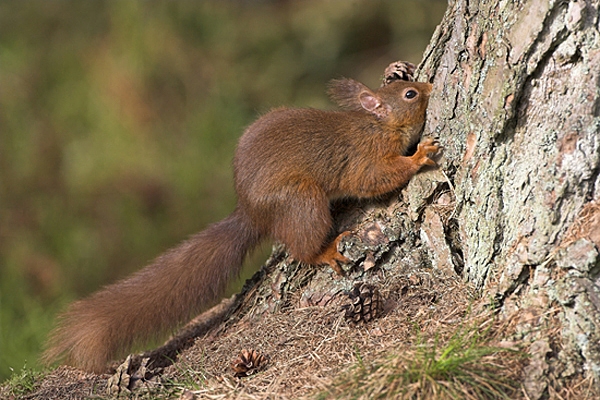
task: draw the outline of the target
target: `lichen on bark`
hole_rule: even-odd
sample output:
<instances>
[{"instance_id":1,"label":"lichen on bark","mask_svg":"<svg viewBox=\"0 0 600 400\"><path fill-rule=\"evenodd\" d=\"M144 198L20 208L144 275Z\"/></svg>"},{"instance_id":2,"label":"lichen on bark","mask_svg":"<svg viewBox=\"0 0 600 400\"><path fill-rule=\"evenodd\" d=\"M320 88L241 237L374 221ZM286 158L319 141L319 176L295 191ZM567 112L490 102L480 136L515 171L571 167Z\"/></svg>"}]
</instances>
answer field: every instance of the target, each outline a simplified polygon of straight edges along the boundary
<instances>
[{"instance_id":1,"label":"lichen on bark","mask_svg":"<svg viewBox=\"0 0 600 400\"><path fill-rule=\"evenodd\" d=\"M548 364L548 371L562 379L579 372L600 379L600 304L598 300L600 263L598 241L588 240L593 231L600 231L597 205L600 199L600 42L598 1L548 1L542 0L489 2L458 0L451 4L426 53L419 73L435 82L428 112L427 132L437 136L446 150L442 167L454 183L456 207L453 232L461 238L458 245L464 256L463 278L475 284L483 294L495 298L501 311L532 308L540 325L545 313L557 313L560 340L543 338L533 331L523 333L523 339L555 341L550 352L532 352L533 357L551 358L561 362ZM570 227L581 221L584 210L594 209L587 217L588 233L569 238ZM545 393L543 388L533 395Z\"/></svg>"}]
</instances>

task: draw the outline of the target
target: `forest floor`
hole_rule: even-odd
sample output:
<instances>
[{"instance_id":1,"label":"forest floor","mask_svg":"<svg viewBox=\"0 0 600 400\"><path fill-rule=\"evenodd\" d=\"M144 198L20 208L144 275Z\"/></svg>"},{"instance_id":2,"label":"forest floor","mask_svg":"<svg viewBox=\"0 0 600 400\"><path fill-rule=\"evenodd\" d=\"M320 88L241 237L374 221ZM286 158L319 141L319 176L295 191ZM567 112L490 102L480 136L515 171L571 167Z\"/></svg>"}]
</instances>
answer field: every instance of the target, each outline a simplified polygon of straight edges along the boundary
<instances>
[{"instance_id":1,"label":"forest floor","mask_svg":"<svg viewBox=\"0 0 600 400\"><path fill-rule=\"evenodd\" d=\"M527 364L526 349L516 341L507 341L506 337L513 337L519 314L508 318L493 314L486 299L477 299L467 285L432 269L403 269L401 278L381 275L381 292L370 298L380 302L379 313L370 321L364 321L366 314L350 314L344 304L362 302L346 294L321 301L322 305L306 305L299 291L289 307L273 312L257 314L249 312L231 324L217 324L182 352L174 363L149 375L140 368L133 374L131 361L115 375L95 375L61 365L31 385L29 392L16 395L14 385L0 389L0 398L55 399L112 398L119 394L132 398L231 399L384 398L528 398L521 383L523 369ZM592 398L592 392L584 380L559 393L548 391L555 398ZM236 377L232 366L236 361L238 374L249 366L248 376Z\"/></svg>"}]
</instances>

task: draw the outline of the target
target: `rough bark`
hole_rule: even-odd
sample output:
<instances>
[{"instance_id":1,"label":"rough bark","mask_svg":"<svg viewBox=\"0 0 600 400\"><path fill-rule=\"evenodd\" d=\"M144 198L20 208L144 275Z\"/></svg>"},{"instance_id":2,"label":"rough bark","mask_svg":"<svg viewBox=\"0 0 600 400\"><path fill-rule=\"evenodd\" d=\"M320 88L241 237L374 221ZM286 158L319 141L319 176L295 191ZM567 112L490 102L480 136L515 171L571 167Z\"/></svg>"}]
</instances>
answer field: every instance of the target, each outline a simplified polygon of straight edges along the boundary
<instances>
[{"instance_id":1,"label":"rough bark","mask_svg":"<svg viewBox=\"0 0 600 400\"><path fill-rule=\"evenodd\" d=\"M491 2L459 0L451 4L426 53L420 70L422 75L434 80L434 89L428 112L427 131L437 137L445 147L443 169L454 183L455 209L444 238L455 255L454 269L462 269L463 279L474 283L484 296L494 297L500 310L507 313L517 309L530 309L530 320L520 322L522 339L536 341L532 355L534 359L526 373L566 378L578 372L594 376L597 383L600 376L600 260L598 253L600 246L600 42L598 1L554 1L540 0ZM557 341L535 330L545 323L560 331Z\"/></svg>"}]
</instances>

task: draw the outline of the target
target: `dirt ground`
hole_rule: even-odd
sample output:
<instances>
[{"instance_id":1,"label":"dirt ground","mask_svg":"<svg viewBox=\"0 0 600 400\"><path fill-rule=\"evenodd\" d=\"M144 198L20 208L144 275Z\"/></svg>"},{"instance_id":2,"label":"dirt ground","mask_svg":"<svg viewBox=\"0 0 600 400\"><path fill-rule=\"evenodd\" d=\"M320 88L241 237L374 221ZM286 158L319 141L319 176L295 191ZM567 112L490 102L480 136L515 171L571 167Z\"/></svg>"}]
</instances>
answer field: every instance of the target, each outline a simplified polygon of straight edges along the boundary
<instances>
[{"instance_id":1,"label":"dirt ground","mask_svg":"<svg viewBox=\"0 0 600 400\"><path fill-rule=\"evenodd\" d=\"M304 305L306 291L300 290L294 292L288 304L276 312L256 313L251 309L234 322L217 325L202 337L195 339L193 345L181 353L175 363L160 370L159 376L153 371L148 381L139 380L133 393L127 393L134 398L152 398L156 396L194 398L284 399L342 397L336 390L344 376L362 365L369 365L397 354L413 354L416 347L445 342L465 324L475 323L484 325L493 323L489 318L481 318L483 302L475 298L472 291L458 279L448 277L438 270L406 267L393 272L380 270L371 275L369 281L378 283L381 301L381 316L369 322L347 320L344 306L349 300L348 293L343 291L326 300L324 305ZM75 399L95 397L107 397L107 379L111 376L87 374L69 367L62 366L47 375L34 392L22 398L27 399ZM254 350L264 356L266 360L253 375L235 378L232 363L243 349ZM182 395L184 388L190 391Z\"/></svg>"}]
</instances>

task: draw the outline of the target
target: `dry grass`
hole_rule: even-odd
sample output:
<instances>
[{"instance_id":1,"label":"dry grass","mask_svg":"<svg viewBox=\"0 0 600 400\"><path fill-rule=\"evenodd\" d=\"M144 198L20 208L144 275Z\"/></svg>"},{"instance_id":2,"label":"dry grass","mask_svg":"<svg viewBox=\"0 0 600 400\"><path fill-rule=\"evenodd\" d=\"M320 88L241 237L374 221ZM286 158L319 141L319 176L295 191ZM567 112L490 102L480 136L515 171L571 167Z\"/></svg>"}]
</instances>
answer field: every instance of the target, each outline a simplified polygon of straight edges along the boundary
<instances>
[{"instance_id":1,"label":"dry grass","mask_svg":"<svg viewBox=\"0 0 600 400\"><path fill-rule=\"evenodd\" d=\"M62 366L44 375L42 380L42 374L37 373L34 377L34 381L22 388L27 390L14 392L15 386L11 386L10 381L7 385L0 388L0 399L31 400L54 400L82 399L92 398L98 392L102 394L106 385L106 377L80 371L69 367Z\"/></svg>"},{"instance_id":2,"label":"dry grass","mask_svg":"<svg viewBox=\"0 0 600 400\"><path fill-rule=\"evenodd\" d=\"M195 368L186 370L173 366L164 375L175 382L185 381L188 388L197 387L193 392L201 398L267 399L334 398L389 398L404 393L407 398L430 398L441 395L477 398L506 398L515 392L522 363L518 353L502 347L493 334L500 326L484 308L480 300L474 300L468 287L433 270L419 269L381 283L383 297L387 299L385 316L366 325L353 325L345 321L339 300L322 307L289 308L278 313L265 314L258 320L245 319L215 336L199 340L196 346L182 354L180 361ZM248 378L233 378L230 363L243 348L255 349L270 358L268 368Z\"/></svg>"},{"instance_id":3,"label":"dry grass","mask_svg":"<svg viewBox=\"0 0 600 400\"><path fill-rule=\"evenodd\" d=\"M593 201L584 205L580 213L570 226L561 244L563 248L571 243L581 238L585 238L594 242L600 248L600 201Z\"/></svg>"},{"instance_id":4,"label":"dry grass","mask_svg":"<svg viewBox=\"0 0 600 400\"><path fill-rule=\"evenodd\" d=\"M384 301L383 316L368 323L355 325L346 321L341 307L348 298L343 292L323 306L300 307L302 290L298 290L284 308L276 312L257 313L249 312L239 320L230 322L196 340L196 344L183 352L176 363L162 371L161 384L147 392L135 391L132 398L177 398L185 388L191 398L224 399L392 398L401 397L414 399L437 398L509 398L517 389L523 358L500 341L515 326L512 321L493 316L486 308L483 300L477 299L467 285L434 269L405 266L391 272L381 270L371 275L371 282L375 282ZM72 399L95 395L105 397L106 377L88 376L62 366L42 382L42 386L30 399ZM266 368L251 377L234 378L231 363L242 349L253 349L270 358Z\"/></svg>"}]
</instances>

